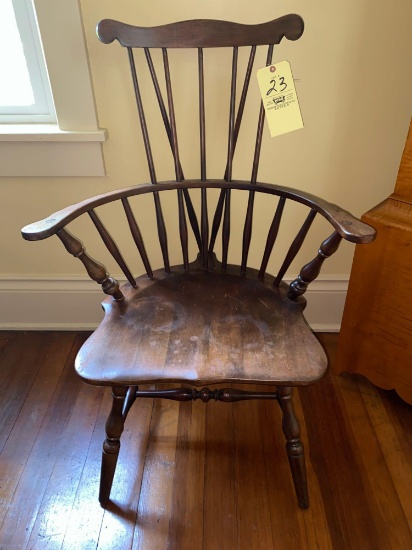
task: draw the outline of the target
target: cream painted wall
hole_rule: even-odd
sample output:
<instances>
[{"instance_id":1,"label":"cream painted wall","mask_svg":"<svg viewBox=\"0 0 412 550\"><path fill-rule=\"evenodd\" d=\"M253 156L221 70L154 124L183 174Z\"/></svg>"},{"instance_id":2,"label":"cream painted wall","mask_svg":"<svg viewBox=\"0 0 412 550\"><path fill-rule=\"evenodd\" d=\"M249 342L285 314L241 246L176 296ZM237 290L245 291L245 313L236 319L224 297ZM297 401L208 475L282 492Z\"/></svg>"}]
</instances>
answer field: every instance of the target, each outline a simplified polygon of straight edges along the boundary
<instances>
[{"instance_id":1,"label":"cream painted wall","mask_svg":"<svg viewBox=\"0 0 412 550\"><path fill-rule=\"evenodd\" d=\"M359 215L389 195L393 188L411 114L412 81L410 68L411 52L410 26L412 8L410 0L348 0L344 2L314 0L310 2L259 0L254 2L229 0L195 2L188 0L137 2L133 1L81 0L84 23L100 126L109 129L109 138L104 147L107 178L4 178L0 180L2 201L1 230L2 235L0 275L14 274L20 276L39 274L51 276L82 274L82 266L65 253L57 239L36 243L23 242L18 233L22 226L69 204L94 194L148 180L148 173L138 132L125 51L116 44L104 46L95 37L95 23L103 18L113 18L141 25L156 25L183 19L200 18L228 19L244 23L258 23L292 12L299 13L305 19L306 31L298 42L284 41L275 51L275 62L286 58L291 62L305 124L304 129L271 140L265 127L259 179L301 188L319 195ZM221 78L226 85L229 77L230 56L209 52L207 59L217 63L206 73L211 94L222 101L222 107L213 112L213 124L226 135L227 121L220 115L227 102L226 88L214 84ZM181 131L192 115L197 124L195 106L191 99L196 89L190 85L191 77L186 65L191 60L188 52L182 52L184 67L178 70L172 54L172 76L185 80L185 90L176 96L178 124ZM349 274L353 247L345 243L339 254L325 265L324 274ZM162 165L158 178L173 178L172 163L167 158L165 141L159 132L162 126L158 114L152 114L150 127L161 146ZM210 132L208 140L211 156L209 176L221 177L225 150ZM188 130L180 142L186 175L196 177L197 145L191 161L193 137ZM234 175L245 179L250 176L250 153L241 139ZM312 256L325 232L325 224L314 228L308 257ZM283 232L290 234L300 222L297 210ZM247 115L243 131L255 133L255 117ZM92 252L102 250L92 235L85 241ZM255 234L256 241L261 239L268 225L263 223ZM168 220L172 216L173 208L166 206ZM225 68L219 68L217 61L226 61ZM235 205L236 209L244 208L244 202ZM268 214L270 205L264 204ZM177 248L172 251L177 259Z\"/></svg>"}]
</instances>

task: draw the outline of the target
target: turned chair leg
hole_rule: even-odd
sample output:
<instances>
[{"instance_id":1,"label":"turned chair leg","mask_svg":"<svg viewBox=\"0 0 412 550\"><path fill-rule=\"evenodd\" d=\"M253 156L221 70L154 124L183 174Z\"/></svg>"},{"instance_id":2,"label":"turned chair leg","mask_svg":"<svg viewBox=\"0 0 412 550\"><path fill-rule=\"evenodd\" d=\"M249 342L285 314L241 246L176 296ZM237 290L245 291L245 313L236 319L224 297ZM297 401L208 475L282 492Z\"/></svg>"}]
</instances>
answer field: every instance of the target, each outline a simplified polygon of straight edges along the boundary
<instances>
[{"instance_id":1,"label":"turned chair leg","mask_svg":"<svg viewBox=\"0 0 412 550\"><path fill-rule=\"evenodd\" d=\"M103 444L100 484L99 501L104 508L107 504L109 499L120 448L120 437L123 431L124 424L123 411L124 403L128 388L126 387L112 387L112 396L113 398L111 411L106 422L106 438Z\"/></svg>"},{"instance_id":2,"label":"turned chair leg","mask_svg":"<svg viewBox=\"0 0 412 550\"><path fill-rule=\"evenodd\" d=\"M295 414L292 398L292 387L278 387L278 395L279 403L281 407L283 415L282 422L282 427L286 440L286 448L293 480L298 502L300 508L305 509L309 507L309 501L305 461L303 444L300 439L300 426L297 418Z\"/></svg>"}]
</instances>

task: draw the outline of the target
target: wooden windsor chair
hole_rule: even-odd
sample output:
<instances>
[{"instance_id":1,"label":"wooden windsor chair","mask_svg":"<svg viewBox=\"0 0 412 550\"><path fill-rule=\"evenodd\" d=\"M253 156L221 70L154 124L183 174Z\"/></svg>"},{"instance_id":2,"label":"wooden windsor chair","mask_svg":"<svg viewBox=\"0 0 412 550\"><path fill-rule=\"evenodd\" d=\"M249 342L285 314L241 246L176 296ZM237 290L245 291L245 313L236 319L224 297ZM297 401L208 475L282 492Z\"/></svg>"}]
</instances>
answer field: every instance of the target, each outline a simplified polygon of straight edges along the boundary
<instances>
[{"instance_id":1,"label":"wooden windsor chair","mask_svg":"<svg viewBox=\"0 0 412 550\"><path fill-rule=\"evenodd\" d=\"M81 260L91 278L99 284L108 296L103 303L105 319L80 350L75 363L76 371L86 383L112 386L113 403L106 425L106 437L103 447L99 501L104 507L108 503L120 447L120 438L128 412L137 398L156 397L181 401L200 399L205 402L212 399L227 402L255 399L276 399L280 405L287 452L299 506L306 509L309 504L303 447L292 401L292 386L313 384L325 374L327 363L325 354L302 315L306 301L302 296L310 283L318 276L323 262L337 250L342 238L355 243L368 243L374 239L374 230L335 205L307 193L280 186L257 182L265 110L260 106L250 181L232 180L232 166L257 46L268 45L266 64L271 65L274 46L284 37L295 41L303 33L303 21L298 15L288 15L261 25L243 25L221 21L201 20L187 21L151 28L137 27L105 19L98 26L98 39L107 44L117 40L127 50L151 183L110 192L73 205L22 229L23 237L28 240L42 240L56 234L69 253ZM211 180L206 178L205 97L203 48L229 47L233 49L227 163L223 180ZM179 153L168 53L168 48L196 48L198 55L200 150L200 180L184 179ZM175 181L157 182L154 162L134 55L134 48L143 49L174 161ZM120 201L146 274L137 278L133 276L113 238L97 213L98 207ZM66 225L87 213L106 247L128 280L121 288L103 265L89 256L80 240L68 231ZM290 246L275 278L266 273L287 200L307 206L307 216ZM256 194L277 198L259 270L247 267ZM322 243L315 258L303 267L298 277L288 286L281 280L298 253L317 213L324 217L334 230ZM154 212L164 268L153 270L140 227L135 216L140 207L132 208L131 202L148 194L153 196ZM248 195L240 265L229 265L228 260L231 220L231 191ZM162 199L168 193L177 194L178 226L183 259L182 265L170 266L168 241ZM250 46L250 54L237 111L235 102L238 48ZM261 392L233 389L208 389L207 384L271 384L277 391ZM168 110L165 104L151 52L152 47L162 50ZM141 390L138 384L188 383L193 387ZM218 190L219 196L209 232L208 195L209 190ZM197 258L189 264L189 233L198 246ZM213 251L219 230L222 234L222 253L220 262ZM195 208L191 193L200 193L200 208Z\"/></svg>"}]
</instances>

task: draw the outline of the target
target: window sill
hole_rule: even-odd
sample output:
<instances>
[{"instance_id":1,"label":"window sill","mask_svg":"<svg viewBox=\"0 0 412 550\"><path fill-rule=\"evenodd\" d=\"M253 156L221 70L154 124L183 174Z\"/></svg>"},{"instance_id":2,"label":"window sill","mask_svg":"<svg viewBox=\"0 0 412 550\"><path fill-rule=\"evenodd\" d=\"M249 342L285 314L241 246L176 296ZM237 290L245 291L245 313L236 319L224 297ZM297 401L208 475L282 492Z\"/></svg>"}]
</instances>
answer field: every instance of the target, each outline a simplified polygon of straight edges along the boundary
<instances>
[{"instance_id":1,"label":"window sill","mask_svg":"<svg viewBox=\"0 0 412 550\"><path fill-rule=\"evenodd\" d=\"M107 138L107 130L103 129L92 131L68 131L62 130L55 124L0 124L0 141L25 142L39 141L46 142L104 142Z\"/></svg>"},{"instance_id":2,"label":"window sill","mask_svg":"<svg viewBox=\"0 0 412 550\"><path fill-rule=\"evenodd\" d=\"M5 124L0 126L0 176L7 177L54 177L67 176L71 177L104 176L105 172L102 149L102 144L107 138L107 130L83 131L68 131L60 130L57 125L17 125Z\"/></svg>"}]
</instances>

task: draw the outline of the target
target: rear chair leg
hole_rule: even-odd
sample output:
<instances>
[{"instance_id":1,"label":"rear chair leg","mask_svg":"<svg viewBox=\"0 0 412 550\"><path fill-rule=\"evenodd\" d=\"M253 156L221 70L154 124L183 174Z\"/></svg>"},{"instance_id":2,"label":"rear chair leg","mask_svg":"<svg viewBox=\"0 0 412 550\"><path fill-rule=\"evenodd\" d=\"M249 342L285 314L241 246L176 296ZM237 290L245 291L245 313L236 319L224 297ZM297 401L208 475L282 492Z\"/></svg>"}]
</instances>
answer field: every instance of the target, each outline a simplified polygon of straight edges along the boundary
<instances>
[{"instance_id":1,"label":"rear chair leg","mask_svg":"<svg viewBox=\"0 0 412 550\"><path fill-rule=\"evenodd\" d=\"M115 472L120 446L120 437L123 431L124 424L123 411L124 401L128 390L127 386L117 386L112 388L112 396L113 398L111 411L106 422L106 438L103 445L101 472L100 484L99 501L103 507L106 507L108 502Z\"/></svg>"},{"instance_id":2,"label":"rear chair leg","mask_svg":"<svg viewBox=\"0 0 412 550\"><path fill-rule=\"evenodd\" d=\"M309 501L305 461L303 444L300 439L300 427L299 422L295 414L292 398L292 388L280 386L277 391L278 395L279 403L281 407L283 415L282 422L282 427L286 440L286 448L293 480L298 501L299 507L305 509L309 507Z\"/></svg>"}]
</instances>

